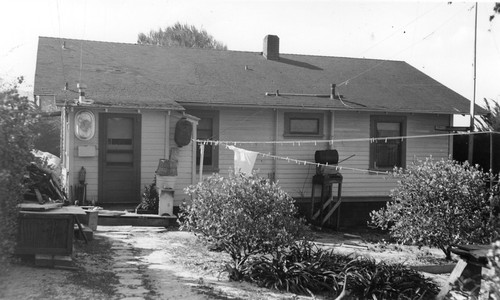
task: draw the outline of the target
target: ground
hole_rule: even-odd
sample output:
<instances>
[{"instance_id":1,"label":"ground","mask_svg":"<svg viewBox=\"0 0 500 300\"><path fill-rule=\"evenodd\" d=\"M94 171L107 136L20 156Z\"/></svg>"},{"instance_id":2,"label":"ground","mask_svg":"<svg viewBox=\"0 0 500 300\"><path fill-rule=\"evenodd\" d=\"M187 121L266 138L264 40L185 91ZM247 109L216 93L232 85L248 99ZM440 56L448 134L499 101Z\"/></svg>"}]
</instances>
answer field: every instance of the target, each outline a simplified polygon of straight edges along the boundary
<instances>
[{"instance_id":1,"label":"ground","mask_svg":"<svg viewBox=\"0 0 500 300\"><path fill-rule=\"evenodd\" d=\"M87 244L83 241L77 239L74 244L73 261L76 270L35 267L32 259L25 259L14 264L0 276L0 299L192 299L314 299L261 288L245 283L228 281L227 276L222 270L229 257L223 253L211 251L199 242L191 233L161 228L122 226L98 226L94 239ZM364 232L351 235L340 232L314 232L319 246L334 249L339 252L368 256L375 259L412 265L441 264L445 263L442 252L436 249L405 246L383 242L383 236ZM448 274L438 275L427 274L435 279L442 285Z\"/></svg>"}]
</instances>

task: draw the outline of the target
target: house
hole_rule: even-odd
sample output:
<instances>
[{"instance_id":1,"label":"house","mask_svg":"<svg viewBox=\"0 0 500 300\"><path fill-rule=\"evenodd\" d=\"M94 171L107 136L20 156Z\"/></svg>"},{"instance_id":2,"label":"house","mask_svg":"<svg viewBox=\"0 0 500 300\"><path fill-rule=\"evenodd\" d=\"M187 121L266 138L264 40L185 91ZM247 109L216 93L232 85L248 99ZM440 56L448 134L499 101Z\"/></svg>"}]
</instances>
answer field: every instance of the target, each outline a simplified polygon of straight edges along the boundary
<instances>
[{"instance_id":1,"label":"house","mask_svg":"<svg viewBox=\"0 0 500 300\"><path fill-rule=\"evenodd\" d=\"M178 149L178 174L175 190L175 207L186 199L183 188L200 180L199 165L203 160L203 175L219 172L226 175L233 166L233 152L219 143L207 144L202 160L195 141L178 148L174 141L174 130L180 119L185 118L193 125L191 139L222 141L252 141L237 147L273 156L258 155L254 168L262 175L275 180L300 203L307 205L311 193L312 177L316 171L314 166L294 162L303 161L314 162L315 150L336 149L340 157L343 177L341 225L364 223L369 210L382 206L396 182L382 173L359 170L386 171L396 166L404 166L414 159L427 157L446 158L452 153L452 138L435 130L437 126L451 126L453 114L466 114L469 110L469 101L408 64L400 61L285 54L279 52L279 37L270 35L264 38L263 53L163 47L45 37L39 37L34 93L39 104L44 108L59 107L63 123L61 155L63 166L68 172L67 187L78 185L81 166L86 169L87 199L97 200L101 206L122 205L136 206L140 199L141 189L152 182L160 159L168 158L172 148ZM374 142L371 137L426 136L418 139L392 139Z\"/></svg>"}]
</instances>

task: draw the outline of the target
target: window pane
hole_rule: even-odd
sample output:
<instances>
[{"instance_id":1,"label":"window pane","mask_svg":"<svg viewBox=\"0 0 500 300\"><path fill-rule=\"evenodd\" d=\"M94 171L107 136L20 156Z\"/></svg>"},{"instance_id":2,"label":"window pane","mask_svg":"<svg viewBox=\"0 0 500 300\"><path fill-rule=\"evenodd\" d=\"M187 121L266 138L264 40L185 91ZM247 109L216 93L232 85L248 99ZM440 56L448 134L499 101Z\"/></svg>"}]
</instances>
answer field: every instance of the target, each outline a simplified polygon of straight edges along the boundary
<instances>
[{"instance_id":1,"label":"window pane","mask_svg":"<svg viewBox=\"0 0 500 300\"><path fill-rule=\"evenodd\" d=\"M373 160L371 166L376 169L391 169L396 166L400 168L403 164L403 144L404 142L399 139L390 139L386 140L377 140L371 145L372 157ZM404 121L400 120L391 120L380 118L380 121L375 120L373 123L373 136L378 138L391 137L398 137L404 135L402 131Z\"/></svg>"},{"instance_id":2,"label":"window pane","mask_svg":"<svg viewBox=\"0 0 500 300\"><path fill-rule=\"evenodd\" d=\"M197 132L198 139L203 140L209 140L213 139L213 125L214 119L207 117L200 120L198 125ZM213 145L205 145L204 150L203 162L203 166L209 166L209 167L213 165ZM197 145L196 165L199 166L201 159L201 153L200 144Z\"/></svg>"},{"instance_id":3,"label":"window pane","mask_svg":"<svg viewBox=\"0 0 500 300\"><path fill-rule=\"evenodd\" d=\"M385 122L380 122L376 124L377 130L377 137L389 137L400 136L400 123L396 123L392 122L391 123Z\"/></svg>"},{"instance_id":4,"label":"window pane","mask_svg":"<svg viewBox=\"0 0 500 300\"><path fill-rule=\"evenodd\" d=\"M319 134L319 120L317 119L292 119L291 117L290 122L290 133L300 133L315 134Z\"/></svg>"},{"instance_id":5,"label":"window pane","mask_svg":"<svg viewBox=\"0 0 500 300\"><path fill-rule=\"evenodd\" d=\"M385 143L377 143L375 147L375 163L377 168L392 168L395 166L400 166L401 158L401 143Z\"/></svg>"}]
</instances>

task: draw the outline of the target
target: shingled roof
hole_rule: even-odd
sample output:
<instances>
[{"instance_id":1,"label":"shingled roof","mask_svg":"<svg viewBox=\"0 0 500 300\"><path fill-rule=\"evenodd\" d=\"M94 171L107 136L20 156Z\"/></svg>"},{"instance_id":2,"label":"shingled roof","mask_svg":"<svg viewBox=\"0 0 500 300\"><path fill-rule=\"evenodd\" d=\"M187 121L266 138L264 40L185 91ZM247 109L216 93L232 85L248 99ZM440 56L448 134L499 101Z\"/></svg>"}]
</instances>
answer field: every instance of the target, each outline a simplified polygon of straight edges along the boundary
<instances>
[{"instance_id":1,"label":"shingled roof","mask_svg":"<svg viewBox=\"0 0 500 300\"><path fill-rule=\"evenodd\" d=\"M290 108L371 111L453 114L468 113L470 101L406 63L398 61L286 54L279 54L279 59L266 59L262 53L152 46L118 43L40 37L39 41L35 80L35 95L55 95L58 102L78 98L76 83L81 82L87 85L86 97L95 100L96 104L124 106L155 107L170 109L183 109L182 105L197 105L251 107ZM331 84L344 82L348 79L352 79L337 87L335 92L342 97L330 98ZM69 89L63 90L67 81Z\"/></svg>"}]
</instances>

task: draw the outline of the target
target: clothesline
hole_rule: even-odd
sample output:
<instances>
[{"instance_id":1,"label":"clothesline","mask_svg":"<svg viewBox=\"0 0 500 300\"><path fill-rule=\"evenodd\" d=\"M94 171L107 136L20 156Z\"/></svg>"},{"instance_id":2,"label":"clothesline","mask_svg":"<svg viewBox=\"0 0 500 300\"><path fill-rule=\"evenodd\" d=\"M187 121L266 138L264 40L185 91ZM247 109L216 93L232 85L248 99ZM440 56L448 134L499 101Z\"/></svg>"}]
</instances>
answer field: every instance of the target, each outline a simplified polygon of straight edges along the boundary
<instances>
[{"instance_id":1,"label":"clothesline","mask_svg":"<svg viewBox=\"0 0 500 300\"><path fill-rule=\"evenodd\" d=\"M461 135L466 135L489 134L491 133L496 134L500 134L500 132L487 131L485 132L479 132L457 133L437 134L425 135L403 136L387 137L373 138L364 138L342 139L318 140L291 140L269 141L231 141L209 140L203 140L197 139L193 141L207 145L207 144L212 145L227 145L250 144L279 144L281 145L286 144L290 145L313 144L328 143L333 144L333 143L356 142L362 142L367 141L371 143L377 141L402 140L407 139L426 138L445 137Z\"/></svg>"},{"instance_id":2,"label":"clothesline","mask_svg":"<svg viewBox=\"0 0 500 300\"><path fill-rule=\"evenodd\" d=\"M236 149L254 153L261 156L268 157L274 159L284 160L290 163L295 163L299 165L304 165L304 166L308 165L313 166L320 167L320 166L329 168L334 169L338 171L345 170L367 173L372 174L384 175L388 175L390 173L387 171L383 172L356 168L334 165L324 164L295 159L287 157L278 156L266 153L259 152L255 151L250 151L232 146L228 145L224 145L226 148L234 151ZM203 147L205 145L202 145L202 149Z\"/></svg>"}]
</instances>

